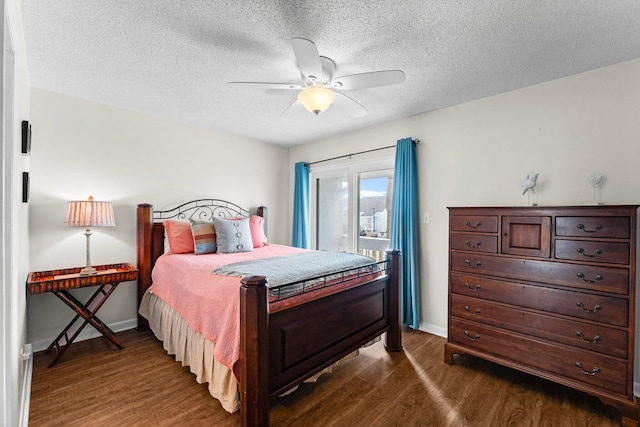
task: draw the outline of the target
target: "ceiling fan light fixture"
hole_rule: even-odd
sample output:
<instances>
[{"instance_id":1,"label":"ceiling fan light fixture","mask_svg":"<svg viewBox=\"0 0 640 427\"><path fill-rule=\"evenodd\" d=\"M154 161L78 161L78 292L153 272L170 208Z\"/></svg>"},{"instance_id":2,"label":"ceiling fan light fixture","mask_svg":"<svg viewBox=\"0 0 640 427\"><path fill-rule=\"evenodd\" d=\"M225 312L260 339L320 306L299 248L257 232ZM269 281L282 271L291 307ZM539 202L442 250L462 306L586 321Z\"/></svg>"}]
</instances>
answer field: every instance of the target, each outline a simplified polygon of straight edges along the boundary
<instances>
[{"instance_id":1,"label":"ceiling fan light fixture","mask_svg":"<svg viewBox=\"0 0 640 427\"><path fill-rule=\"evenodd\" d=\"M335 99L335 93L326 87L316 86L303 89L299 92L297 96L298 101L302 103L305 108L316 115L327 110L331 106Z\"/></svg>"}]
</instances>

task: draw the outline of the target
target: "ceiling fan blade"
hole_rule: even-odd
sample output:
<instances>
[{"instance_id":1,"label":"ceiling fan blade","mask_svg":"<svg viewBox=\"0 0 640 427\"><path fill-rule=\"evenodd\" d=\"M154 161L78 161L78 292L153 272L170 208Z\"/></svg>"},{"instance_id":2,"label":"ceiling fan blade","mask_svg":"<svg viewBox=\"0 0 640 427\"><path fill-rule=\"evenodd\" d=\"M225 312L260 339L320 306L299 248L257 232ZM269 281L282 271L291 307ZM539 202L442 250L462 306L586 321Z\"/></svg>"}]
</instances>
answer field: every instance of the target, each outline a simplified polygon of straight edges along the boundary
<instances>
[{"instance_id":1,"label":"ceiling fan blade","mask_svg":"<svg viewBox=\"0 0 640 427\"><path fill-rule=\"evenodd\" d=\"M366 108L351 98L339 92L335 92L336 97L333 105L345 111L352 116L357 117L362 117L368 112Z\"/></svg>"},{"instance_id":2,"label":"ceiling fan blade","mask_svg":"<svg viewBox=\"0 0 640 427\"><path fill-rule=\"evenodd\" d=\"M294 54L300 71L304 77L308 78L311 82L318 80L322 77L322 66L319 54L315 44L309 40L301 38L293 38L291 41Z\"/></svg>"},{"instance_id":3,"label":"ceiling fan blade","mask_svg":"<svg viewBox=\"0 0 640 427\"><path fill-rule=\"evenodd\" d=\"M303 87L299 85L294 84L278 83L254 82L229 82L228 85L240 86L249 88L262 89L302 89Z\"/></svg>"},{"instance_id":4,"label":"ceiling fan blade","mask_svg":"<svg viewBox=\"0 0 640 427\"><path fill-rule=\"evenodd\" d=\"M331 86L340 90L350 90L391 85L401 83L405 80L405 73L400 70L388 70L386 71L380 71L349 75L337 78L332 81Z\"/></svg>"},{"instance_id":5,"label":"ceiling fan blade","mask_svg":"<svg viewBox=\"0 0 640 427\"><path fill-rule=\"evenodd\" d=\"M298 110L302 111L306 111L302 105L299 101L295 100L290 104L285 109L280 115L282 118L285 114L290 115L292 111L293 112L297 111Z\"/></svg>"}]
</instances>

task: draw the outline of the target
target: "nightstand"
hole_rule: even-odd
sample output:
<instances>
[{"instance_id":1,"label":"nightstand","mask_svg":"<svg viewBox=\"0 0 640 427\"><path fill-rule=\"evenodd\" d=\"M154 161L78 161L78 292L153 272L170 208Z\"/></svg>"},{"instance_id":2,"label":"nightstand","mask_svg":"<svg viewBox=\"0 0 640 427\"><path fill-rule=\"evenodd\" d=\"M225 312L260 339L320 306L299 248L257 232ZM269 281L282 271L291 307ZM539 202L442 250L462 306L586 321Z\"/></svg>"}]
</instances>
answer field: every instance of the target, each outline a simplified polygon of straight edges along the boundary
<instances>
[{"instance_id":1,"label":"nightstand","mask_svg":"<svg viewBox=\"0 0 640 427\"><path fill-rule=\"evenodd\" d=\"M29 273L27 280L27 289L30 294L37 294L49 292L55 295L77 314L49 346L46 352L56 349L56 356L49 366L54 366L88 323L90 324L112 343L120 349L124 348L110 328L95 315L109 297L115 290L119 283L137 280L138 270L129 264L124 263L96 266L97 274L88 276L79 276L80 267L76 268L36 272ZM73 289L98 286L98 288L84 304L68 292ZM68 335L73 326L80 319L85 320L73 332L71 336Z\"/></svg>"}]
</instances>

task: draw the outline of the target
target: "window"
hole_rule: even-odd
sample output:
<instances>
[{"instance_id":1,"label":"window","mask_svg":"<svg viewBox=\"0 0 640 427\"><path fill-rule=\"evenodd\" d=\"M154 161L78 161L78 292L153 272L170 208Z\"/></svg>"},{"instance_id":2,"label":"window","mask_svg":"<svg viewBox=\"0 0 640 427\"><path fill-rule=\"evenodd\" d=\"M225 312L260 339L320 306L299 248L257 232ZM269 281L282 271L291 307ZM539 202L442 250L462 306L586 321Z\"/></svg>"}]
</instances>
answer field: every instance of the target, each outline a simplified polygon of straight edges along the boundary
<instances>
[{"instance_id":1,"label":"window","mask_svg":"<svg viewBox=\"0 0 640 427\"><path fill-rule=\"evenodd\" d=\"M389 232L391 213L391 193L393 185L393 157L350 163L346 165L319 167L312 167L310 172L311 226L312 234L311 239L312 249L358 253L370 256L377 260L382 260L389 245Z\"/></svg>"}]
</instances>

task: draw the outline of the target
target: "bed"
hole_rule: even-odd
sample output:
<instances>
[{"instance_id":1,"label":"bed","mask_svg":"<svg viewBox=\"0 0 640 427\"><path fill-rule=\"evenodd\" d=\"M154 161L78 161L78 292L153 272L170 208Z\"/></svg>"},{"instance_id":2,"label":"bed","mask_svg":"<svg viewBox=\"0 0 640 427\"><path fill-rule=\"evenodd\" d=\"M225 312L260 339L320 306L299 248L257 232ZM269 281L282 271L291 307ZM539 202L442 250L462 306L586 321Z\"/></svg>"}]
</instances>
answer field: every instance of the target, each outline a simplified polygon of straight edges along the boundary
<instances>
[{"instance_id":1,"label":"bed","mask_svg":"<svg viewBox=\"0 0 640 427\"><path fill-rule=\"evenodd\" d=\"M137 208L137 239L139 330L153 330L170 354L174 354L197 375L199 382L209 381L209 392L221 401L226 410L234 411L234 401L239 405L241 424L248 426L268 426L270 401L296 387L302 382L317 375L357 349L385 333L385 346L388 351L402 351L400 316L400 252L388 251L385 261L352 267L330 274L306 277L287 284L272 283L272 274L221 273L207 264L206 257L217 260L227 254L188 255L182 257L201 270L186 288L197 294L201 288L224 288L195 283L199 281L220 280L232 295L227 300L230 306L238 305L235 314L240 319L231 319L225 333L238 338L224 354L232 353L232 357L222 364L214 354L223 344L200 329L199 323L212 323L201 314L183 312L169 303L176 291L160 292L164 280L159 273L163 268L181 271L177 263L181 256L163 255L167 249L165 227L172 219L212 221L244 222L259 216L261 228L266 231L267 209L260 206L254 213L230 202L215 199L198 199L168 210L154 211L152 204L140 204ZM295 249L269 243L254 251L256 256L271 251L280 254ZM213 377L225 377L221 387ZM251 268L240 262L232 266L242 266L251 272ZM263 259L253 269L265 266ZM167 259L176 265L165 267ZM278 258L270 258L268 262L276 263Z\"/></svg>"}]
</instances>

